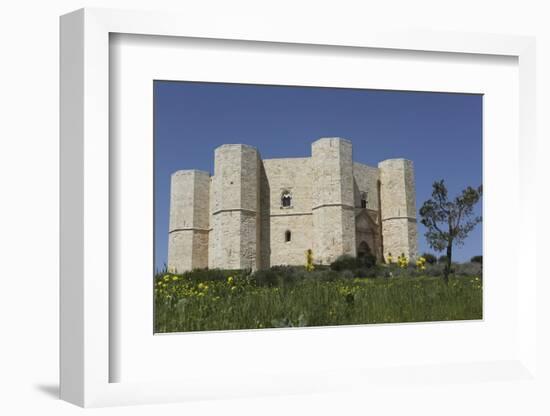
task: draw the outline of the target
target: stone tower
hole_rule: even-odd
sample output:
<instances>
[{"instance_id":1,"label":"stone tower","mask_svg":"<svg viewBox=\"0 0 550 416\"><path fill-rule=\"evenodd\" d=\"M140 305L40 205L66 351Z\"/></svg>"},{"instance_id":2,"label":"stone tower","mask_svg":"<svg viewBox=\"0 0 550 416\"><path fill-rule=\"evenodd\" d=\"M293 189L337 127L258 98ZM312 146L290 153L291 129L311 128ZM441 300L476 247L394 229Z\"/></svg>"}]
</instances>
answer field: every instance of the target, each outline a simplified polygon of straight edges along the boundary
<instances>
[{"instance_id":1,"label":"stone tower","mask_svg":"<svg viewBox=\"0 0 550 416\"><path fill-rule=\"evenodd\" d=\"M168 270L179 272L196 268L204 268L208 266L209 210L209 197L210 177L208 172L196 170L182 170L174 173L171 178L171 191L168 252Z\"/></svg>"},{"instance_id":2,"label":"stone tower","mask_svg":"<svg viewBox=\"0 0 550 416\"><path fill-rule=\"evenodd\" d=\"M409 259L417 257L417 232L415 198L415 188L413 164L411 160L399 159L389 159L379 163L380 175L380 205L382 225L384 259L391 253L394 259L403 253Z\"/></svg>"},{"instance_id":3,"label":"stone tower","mask_svg":"<svg viewBox=\"0 0 550 416\"><path fill-rule=\"evenodd\" d=\"M339 138L322 138L312 143L312 204L313 226L313 252L316 263L329 264L342 254L356 256L354 198L354 186L352 152L352 145L350 141Z\"/></svg>"},{"instance_id":4,"label":"stone tower","mask_svg":"<svg viewBox=\"0 0 550 416\"><path fill-rule=\"evenodd\" d=\"M228 144L215 148L215 172L212 184L211 220L210 253L208 264L208 268L243 269L250 268L255 270L259 268L260 256L260 215L259 211L260 195L259 187L260 169L260 158L256 148L241 144Z\"/></svg>"}]
</instances>

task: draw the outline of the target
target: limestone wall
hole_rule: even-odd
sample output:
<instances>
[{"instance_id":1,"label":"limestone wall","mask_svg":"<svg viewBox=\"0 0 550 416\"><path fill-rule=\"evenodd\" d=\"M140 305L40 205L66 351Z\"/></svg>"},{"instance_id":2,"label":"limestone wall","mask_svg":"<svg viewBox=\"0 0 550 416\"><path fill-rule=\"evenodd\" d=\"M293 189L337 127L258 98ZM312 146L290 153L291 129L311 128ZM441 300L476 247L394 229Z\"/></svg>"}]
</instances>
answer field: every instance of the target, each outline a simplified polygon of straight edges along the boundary
<instances>
[{"instance_id":1,"label":"limestone wall","mask_svg":"<svg viewBox=\"0 0 550 416\"><path fill-rule=\"evenodd\" d=\"M355 207L361 207L361 193L364 192L367 194L367 209L378 211L379 207L379 203L377 182L380 178L380 171L378 168L355 162L353 164L354 188L354 203Z\"/></svg>"},{"instance_id":2,"label":"limestone wall","mask_svg":"<svg viewBox=\"0 0 550 416\"><path fill-rule=\"evenodd\" d=\"M412 260L416 258L418 254L417 241L417 226L416 221L409 219L394 219L383 222L383 234L384 238L383 243L385 259L390 252L394 260L401 254L404 253L407 258Z\"/></svg>"},{"instance_id":3,"label":"limestone wall","mask_svg":"<svg viewBox=\"0 0 550 416\"><path fill-rule=\"evenodd\" d=\"M168 262L167 266L169 271L180 273L193 269L192 265L193 249L194 242L193 239L193 231L189 230L183 230L169 233L168 250Z\"/></svg>"},{"instance_id":4,"label":"limestone wall","mask_svg":"<svg viewBox=\"0 0 550 416\"><path fill-rule=\"evenodd\" d=\"M312 215L293 215L291 216L277 216L271 218L271 235L270 246L271 250L270 261L271 265L305 265L305 252L309 249L313 249L312 242L313 238L312 231ZM290 241L286 242L286 231L290 232Z\"/></svg>"},{"instance_id":5,"label":"limestone wall","mask_svg":"<svg viewBox=\"0 0 550 416\"><path fill-rule=\"evenodd\" d=\"M259 211L260 195L259 187L260 171L260 160L256 148L240 144L231 144L218 147L215 151L215 173L213 181L212 224L209 264L209 268L248 268L257 269L260 263L259 238L260 215Z\"/></svg>"},{"instance_id":6,"label":"limestone wall","mask_svg":"<svg viewBox=\"0 0 550 416\"><path fill-rule=\"evenodd\" d=\"M240 231L242 224L242 212L238 210L232 210L213 215L213 221L211 234L212 244L212 248L209 254L209 268L236 269L240 269L243 262L241 260L241 238Z\"/></svg>"},{"instance_id":7,"label":"limestone wall","mask_svg":"<svg viewBox=\"0 0 550 416\"><path fill-rule=\"evenodd\" d=\"M174 173L171 178L171 189L168 258L168 268L180 272L197 268L207 267L208 261L209 205L210 181L209 172L194 170L182 170Z\"/></svg>"},{"instance_id":8,"label":"limestone wall","mask_svg":"<svg viewBox=\"0 0 550 416\"><path fill-rule=\"evenodd\" d=\"M315 261L321 264L327 264L333 261L342 254L356 256L355 233L354 192L352 149L351 141L339 138L322 138L312 143L312 175L313 183L312 187L313 235L313 252Z\"/></svg>"},{"instance_id":9,"label":"limestone wall","mask_svg":"<svg viewBox=\"0 0 550 416\"><path fill-rule=\"evenodd\" d=\"M311 213L312 203L312 163L311 158L282 158L280 159L267 159L263 160L266 175L269 183L270 193L270 215L306 213ZM286 208L281 206L281 196L284 191L289 191L292 197L291 207Z\"/></svg>"},{"instance_id":10,"label":"limestone wall","mask_svg":"<svg viewBox=\"0 0 550 416\"><path fill-rule=\"evenodd\" d=\"M394 258L403 253L409 258L414 259L417 255L417 233L414 170L412 161L401 159L390 159L379 163L381 187L381 212L384 255L386 259L390 251Z\"/></svg>"},{"instance_id":11,"label":"limestone wall","mask_svg":"<svg viewBox=\"0 0 550 416\"><path fill-rule=\"evenodd\" d=\"M269 265L305 265L305 251L312 248L312 184L312 163L310 158L286 158L284 159L268 159L263 161L267 183L269 184L269 194L266 205L268 212L262 214L269 218L269 228L267 235L262 227L262 230L266 237L262 239L262 244L269 247ZM290 207L283 207L281 201L282 192L290 192L292 200ZM285 234L289 230L291 234L291 241L285 241Z\"/></svg>"}]
</instances>

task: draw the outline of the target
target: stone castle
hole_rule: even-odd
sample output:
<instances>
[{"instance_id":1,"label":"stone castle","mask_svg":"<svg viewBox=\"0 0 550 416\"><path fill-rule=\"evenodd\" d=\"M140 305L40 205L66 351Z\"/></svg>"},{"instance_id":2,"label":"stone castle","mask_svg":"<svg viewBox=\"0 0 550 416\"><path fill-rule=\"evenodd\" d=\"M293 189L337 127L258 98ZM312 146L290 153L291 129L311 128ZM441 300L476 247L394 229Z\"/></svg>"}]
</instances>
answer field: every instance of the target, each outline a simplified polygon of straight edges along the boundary
<instances>
[{"instance_id":1,"label":"stone castle","mask_svg":"<svg viewBox=\"0 0 550 416\"><path fill-rule=\"evenodd\" d=\"M413 163L404 159L391 159L380 162L377 168L352 161L352 142L339 138L321 138L312 144L311 157L297 158L262 159L256 148L242 144L226 144L215 149L215 176L200 170L183 170L175 172L171 178L171 192L168 261L169 270L180 272L198 268L244 269L261 269L276 265L305 265L305 251L312 249L315 264L329 264L341 255L361 256L372 254L381 262L391 253L395 258L402 253L409 258L417 257L417 228Z\"/></svg>"}]
</instances>

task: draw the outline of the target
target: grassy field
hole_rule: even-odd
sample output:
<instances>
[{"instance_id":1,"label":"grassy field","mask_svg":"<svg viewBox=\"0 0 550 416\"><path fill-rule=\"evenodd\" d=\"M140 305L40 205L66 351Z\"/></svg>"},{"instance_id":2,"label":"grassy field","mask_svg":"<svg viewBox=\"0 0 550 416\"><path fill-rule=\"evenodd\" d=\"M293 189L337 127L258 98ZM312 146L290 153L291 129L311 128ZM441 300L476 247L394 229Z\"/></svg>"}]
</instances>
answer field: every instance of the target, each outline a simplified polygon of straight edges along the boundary
<instances>
[{"instance_id":1,"label":"grassy field","mask_svg":"<svg viewBox=\"0 0 550 416\"><path fill-rule=\"evenodd\" d=\"M482 319L482 285L481 276L453 276L447 286L440 277L421 275L394 277L360 278L350 276L350 273L337 273L330 271L320 272L275 272L256 275L232 271L201 271L178 275L163 273L155 276L155 332L176 332L287 327L386 323Z\"/></svg>"}]
</instances>

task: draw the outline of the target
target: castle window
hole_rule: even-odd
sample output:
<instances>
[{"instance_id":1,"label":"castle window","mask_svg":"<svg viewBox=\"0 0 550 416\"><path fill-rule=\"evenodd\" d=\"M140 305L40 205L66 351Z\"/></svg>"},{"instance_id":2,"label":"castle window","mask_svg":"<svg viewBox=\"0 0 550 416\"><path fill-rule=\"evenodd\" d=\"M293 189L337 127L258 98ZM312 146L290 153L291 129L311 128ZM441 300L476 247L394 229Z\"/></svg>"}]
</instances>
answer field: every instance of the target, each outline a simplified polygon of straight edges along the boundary
<instances>
[{"instance_id":1,"label":"castle window","mask_svg":"<svg viewBox=\"0 0 550 416\"><path fill-rule=\"evenodd\" d=\"M289 191L284 191L281 196L281 203L282 207L291 207L292 198Z\"/></svg>"},{"instance_id":2,"label":"castle window","mask_svg":"<svg viewBox=\"0 0 550 416\"><path fill-rule=\"evenodd\" d=\"M285 242L290 242L291 240L291 231L289 230L288 229L285 233Z\"/></svg>"},{"instance_id":3,"label":"castle window","mask_svg":"<svg viewBox=\"0 0 550 416\"><path fill-rule=\"evenodd\" d=\"M366 208L367 206L367 194L366 192L362 192L361 195L361 208Z\"/></svg>"}]
</instances>

